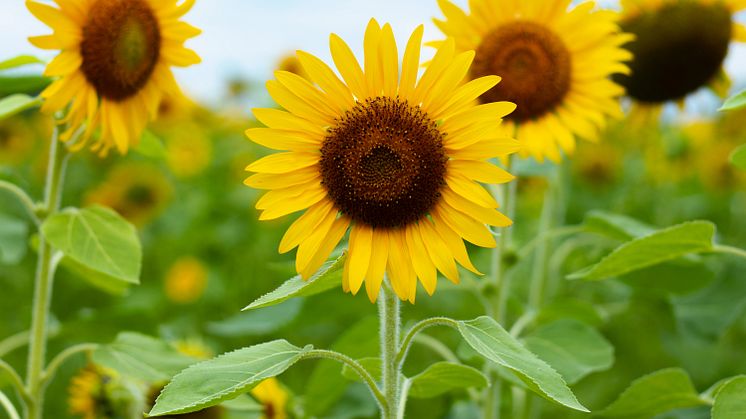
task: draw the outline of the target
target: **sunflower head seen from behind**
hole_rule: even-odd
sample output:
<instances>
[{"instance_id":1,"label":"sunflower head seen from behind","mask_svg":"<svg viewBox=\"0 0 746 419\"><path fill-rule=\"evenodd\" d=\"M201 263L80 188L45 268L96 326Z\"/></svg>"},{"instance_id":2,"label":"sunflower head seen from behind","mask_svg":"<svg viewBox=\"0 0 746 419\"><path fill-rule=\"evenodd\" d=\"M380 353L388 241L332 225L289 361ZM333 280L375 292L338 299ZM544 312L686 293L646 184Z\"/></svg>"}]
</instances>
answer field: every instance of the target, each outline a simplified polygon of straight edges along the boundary
<instances>
[{"instance_id":1,"label":"sunflower head seen from behind","mask_svg":"<svg viewBox=\"0 0 746 419\"><path fill-rule=\"evenodd\" d=\"M471 0L469 14L447 0L439 0L445 19L434 19L435 23L446 36L455 40L457 51L476 50L476 56L468 77L475 79L487 75L497 75L503 78L502 82L479 98L482 103L504 100L516 103L518 109L507 117L502 129L508 135L515 136L522 145L521 156L560 161L561 151L570 154L575 150L575 137L594 140L608 117L621 115L617 98L623 93L623 89L608 79L611 74L629 72L624 62L631 57L622 47L631 37L621 33L616 23L618 15L611 11L594 10L593 2L584 2L569 10L571 0ZM432 45L441 46L447 41L436 41Z\"/></svg>"},{"instance_id":2,"label":"sunflower head seen from behind","mask_svg":"<svg viewBox=\"0 0 746 419\"><path fill-rule=\"evenodd\" d=\"M67 130L60 135L63 141L78 139L71 147L76 150L91 142L94 151L104 154L114 147L123 155L137 142L148 121L156 116L162 94L177 94L178 88L170 70L170 66L188 66L201 61L196 54L182 45L186 40L199 34L199 30L179 20L194 4L194 0L117 0L55 0L58 8L32 0L27 0L26 5L33 15L53 29L53 34L28 38L38 48L61 51L46 67L45 75L56 79L41 95L44 99L42 110L51 114L68 108L65 120Z\"/></svg>"},{"instance_id":3,"label":"sunflower head seen from behind","mask_svg":"<svg viewBox=\"0 0 746 419\"><path fill-rule=\"evenodd\" d=\"M746 2L739 0L622 0L623 18L621 24L624 30L635 35L635 40L627 46L634 55L631 74L617 76L618 81L626 87L628 95L640 105L655 109L660 105L670 101L681 102L690 94L705 86L722 96L728 95L729 80L722 67L732 40L746 42L746 27L734 21L733 15L746 8Z\"/></svg>"},{"instance_id":4,"label":"sunflower head seen from behind","mask_svg":"<svg viewBox=\"0 0 746 419\"><path fill-rule=\"evenodd\" d=\"M264 157L246 167L253 174L245 182L248 186L268 190L256 204L264 221L301 211L305 212L290 226L279 246L281 253L297 248L296 269L306 280L318 270L349 230L349 245L343 273L343 288L357 294L364 282L370 300L375 302L386 272L397 296L414 303L418 280L430 295L435 291L437 270L453 282L460 280L456 262L473 271L463 240L485 247L495 246L495 239L486 225L505 227L511 222L496 210L497 203L480 183L508 182L514 177L486 161L491 158L505 156L518 150L517 141L498 135L501 119L516 108L511 102L476 104L475 99L499 83L499 76L488 76L463 83L474 57L474 51L457 52L453 41L444 43L418 79L423 28L418 26L407 43L401 61L391 26L371 20L365 33L363 66L358 63L349 46L335 34L330 37L331 54L341 78L328 66L316 57L299 50L297 57L310 79L279 70L267 85L270 94L283 109L254 109L254 115L268 127L249 129L246 135L258 144L281 152Z\"/></svg>"}]
</instances>

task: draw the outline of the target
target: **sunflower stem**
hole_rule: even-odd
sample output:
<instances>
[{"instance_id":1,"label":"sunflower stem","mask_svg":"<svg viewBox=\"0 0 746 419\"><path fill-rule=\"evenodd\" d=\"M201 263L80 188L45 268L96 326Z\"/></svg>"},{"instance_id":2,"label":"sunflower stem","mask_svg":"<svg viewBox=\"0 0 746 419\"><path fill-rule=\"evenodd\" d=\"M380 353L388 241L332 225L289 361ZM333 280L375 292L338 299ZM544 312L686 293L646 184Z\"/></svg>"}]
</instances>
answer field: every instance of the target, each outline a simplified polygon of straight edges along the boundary
<instances>
[{"instance_id":1,"label":"sunflower stem","mask_svg":"<svg viewBox=\"0 0 746 419\"><path fill-rule=\"evenodd\" d=\"M54 270L53 257L53 250L42 234L40 236L38 258L35 279L34 295L32 306L32 321L29 345L26 385L30 399L28 405L26 415L27 419L41 419L43 415L44 384L42 380L43 375L47 342L48 321L53 285ZM62 190L62 181L67 160L65 147L58 143L58 128L55 126L50 146L43 206L40 216L40 223L59 210Z\"/></svg>"},{"instance_id":2,"label":"sunflower stem","mask_svg":"<svg viewBox=\"0 0 746 419\"><path fill-rule=\"evenodd\" d=\"M547 279L548 240L540 240L535 247L533 268L531 275L528 305L531 310L538 311L542 303ZM536 237L545 237L552 227L552 221L555 210L555 201L558 185L557 172L549 177L548 185L546 189Z\"/></svg>"},{"instance_id":3,"label":"sunflower stem","mask_svg":"<svg viewBox=\"0 0 746 419\"><path fill-rule=\"evenodd\" d=\"M383 393L387 403L383 406L381 419L397 419L397 409L403 415L404 408L398 409L400 397L400 369L397 360L397 352L399 347L400 319L400 312L399 301L386 279L382 285L381 294L378 300L380 327L380 334L382 369L382 383Z\"/></svg>"}]
</instances>

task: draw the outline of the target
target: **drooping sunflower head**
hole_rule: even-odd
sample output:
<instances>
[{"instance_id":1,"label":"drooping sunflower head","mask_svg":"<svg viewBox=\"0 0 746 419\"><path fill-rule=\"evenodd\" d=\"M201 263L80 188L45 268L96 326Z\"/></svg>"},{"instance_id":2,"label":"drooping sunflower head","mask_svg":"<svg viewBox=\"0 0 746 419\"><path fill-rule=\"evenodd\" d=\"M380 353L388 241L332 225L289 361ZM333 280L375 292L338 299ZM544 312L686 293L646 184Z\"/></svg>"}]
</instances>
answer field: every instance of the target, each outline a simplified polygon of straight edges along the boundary
<instances>
[{"instance_id":1,"label":"drooping sunflower head","mask_svg":"<svg viewBox=\"0 0 746 419\"><path fill-rule=\"evenodd\" d=\"M87 419L122 419L129 418L143 409L142 402L142 397L138 397L136 388L122 380L114 371L108 370L93 364L89 364L73 377L68 388L69 397L68 403L71 414Z\"/></svg>"},{"instance_id":2,"label":"drooping sunflower head","mask_svg":"<svg viewBox=\"0 0 746 419\"><path fill-rule=\"evenodd\" d=\"M61 136L62 141L76 140L70 147L77 150L93 140L92 149L104 155L114 146L123 155L139 141L139 137L148 121L156 116L163 93L177 94L178 90L170 66L187 66L201 61L196 54L182 45L186 40L197 35L199 30L179 20L194 4L194 0L164 0L55 0L58 8L30 0L25 4L35 16L53 29L53 34L28 38L38 48L61 51L46 67L45 75L58 78L41 94L45 100L42 110L51 113L67 109L66 130Z\"/></svg>"},{"instance_id":3,"label":"drooping sunflower head","mask_svg":"<svg viewBox=\"0 0 746 419\"><path fill-rule=\"evenodd\" d=\"M257 203L263 221L306 210L291 226L280 243L280 253L297 247L296 270L306 279L316 272L349 230L349 250L343 274L343 288L356 294L364 282L371 302L376 300L385 272L399 297L414 303L418 279L429 294L435 291L437 270L456 283L459 279L456 262L473 271L463 240L485 247L495 246L494 239L486 225L507 226L511 222L496 210L497 204L480 183L508 182L514 177L486 161L491 158L505 156L518 150L519 144L499 131L501 119L516 108L511 102L477 104L475 100L500 82L498 76L485 76L462 84L474 59L474 51L456 52L454 41L445 42L419 78L422 26L414 31L400 59L391 26L370 21L364 37L364 63L361 67L348 45L336 35L330 37L331 54L342 79L320 59L299 50L298 59L310 78L279 70L267 86L270 94L283 109L254 109L254 114L267 128L248 129L247 134L256 143L282 152L262 158L246 168L255 173L244 182L250 187L269 190Z\"/></svg>"},{"instance_id":4,"label":"drooping sunflower head","mask_svg":"<svg viewBox=\"0 0 746 419\"><path fill-rule=\"evenodd\" d=\"M267 378L251 390L251 395L263 405L262 419L288 419L287 411L288 393L280 384L276 378Z\"/></svg>"},{"instance_id":5,"label":"drooping sunflower head","mask_svg":"<svg viewBox=\"0 0 746 419\"><path fill-rule=\"evenodd\" d=\"M620 24L624 30L635 35L635 39L627 47L635 56L630 65L632 72L627 75L619 75L615 78L625 87L629 96L642 104L657 105L670 101L681 101L688 95L708 85L717 93L723 95L727 94L728 78L723 69L723 63L727 55L731 40L746 42L746 27L735 22L733 15L746 7L744 2L736 0L622 0L624 17Z\"/></svg>"},{"instance_id":6,"label":"drooping sunflower head","mask_svg":"<svg viewBox=\"0 0 746 419\"><path fill-rule=\"evenodd\" d=\"M160 171L151 165L140 163L125 163L116 166L109 172L105 180L98 186L87 194L86 199L87 204L99 204L112 208L135 225L142 226L150 221L164 210L171 198L173 191L173 187Z\"/></svg>"},{"instance_id":7,"label":"drooping sunflower head","mask_svg":"<svg viewBox=\"0 0 746 419\"><path fill-rule=\"evenodd\" d=\"M570 0L475 0L469 2L471 10L468 14L447 0L438 0L446 19L434 19L435 23L446 36L455 39L457 50L476 50L476 55L469 76L475 78L490 75L500 75L504 81L478 98L483 102L506 100L516 103L517 110L509 115L502 128L508 135L514 135L522 144L521 156L558 161L561 155L560 151L570 154L574 151L576 136L594 140L599 129L604 127L607 116L621 116L617 98L623 93L622 88L609 80L609 76L616 73L629 73L624 61L630 58L629 53L620 47L630 39L629 35L622 34L616 23L618 16L614 12L595 10L592 2L584 2L568 11ZM446 41L438 41L431 44L438 47Z\"/></svg>"}]
</instances>

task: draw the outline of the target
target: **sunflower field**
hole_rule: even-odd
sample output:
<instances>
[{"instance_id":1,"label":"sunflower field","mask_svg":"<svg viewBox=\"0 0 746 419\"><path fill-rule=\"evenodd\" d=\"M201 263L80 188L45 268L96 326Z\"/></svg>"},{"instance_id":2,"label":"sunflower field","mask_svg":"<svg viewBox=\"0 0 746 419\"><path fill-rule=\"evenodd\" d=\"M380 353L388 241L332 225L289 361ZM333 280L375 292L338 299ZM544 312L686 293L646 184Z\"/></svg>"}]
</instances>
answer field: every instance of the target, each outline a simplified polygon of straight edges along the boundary
<instances>
[{"instance_id":1,"label":"sunflower field","mask_svg":"<svg viewBox=\"0 0 746 419\"><path fill-rule=\"evenodd\" d=\"M0 67L0 419L254 418L645 419L746 419L746 93L745 0L463 0L278 2L213 0L3 0L3 34ZM221 72L213 50L245 58L267 73ZM244 24L274 29L253 40L241 39L235 9L256 11ZM382 17L404 15L411 27Z\"/></svg>"}]
</instances>

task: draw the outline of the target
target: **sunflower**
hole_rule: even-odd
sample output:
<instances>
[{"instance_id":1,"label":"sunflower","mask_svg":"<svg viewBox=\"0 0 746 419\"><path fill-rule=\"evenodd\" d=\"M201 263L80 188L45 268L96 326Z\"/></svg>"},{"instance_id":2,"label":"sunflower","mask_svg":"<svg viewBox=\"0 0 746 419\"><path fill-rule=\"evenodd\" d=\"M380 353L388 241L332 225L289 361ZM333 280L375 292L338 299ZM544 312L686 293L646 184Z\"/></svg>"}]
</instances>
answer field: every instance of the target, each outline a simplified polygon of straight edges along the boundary
<instances>
[{"instance_id":1,"label":"sunflower","mask_svg":"<svg viewBox=\"0 0 746 419\"><path fill-rule=\"evenodd\" d=\"M284 390L276 378L267 378L251 390L251 395L262 404L263 410L262 419L287 419L288 417L286 410L288 395L285 389Z\"/></svg>"},{"instance_id":2,"label":"sunflower","mask_svg":"<svg viewBox=\"0 0 746 419\"><path fill-rule=\"evenodd\" d=\"M114 167L108 174L105 180L97 187L88 193L86 197L86 204L99 204L112 208L122 216L134 224L140 226L145 225L163 211L172 197L173 187L158 169L148 164L142 163L124 163Z\"/></svg>"},{"instance_id":3,"label":"sunflower","mask_svg":"<svg viewBox=\"0 0 746 419\"><path fill-rule=\"evenodd\" d=\"M89 364L73 377L68 388L69 397L68 403L71 414L87 419L124 419L134 417L143 410L143 401L136 386L126 382L113 371L98 366L93 364Z\"/></svg>"},{"instance_id":4,"label":"sunflower","mask_svg":"<svg viewBox=\"0 0 746 419\"><path fill-rule=\"evenodd\" d=\"M295 268L305 280L317 271L349 229L349 251L343 271L343 290L357 293L364 281L369 299L375 302L386 271L393 289L400 298L414 303L418 278L429 295L436 289L436 270L453 282L460 280L454 259L468 269L478 272L469 259L462 238L482 247L494 247L495 241L486 224L503 227L512 222L496 210L498 204L478 182L501 183L513 180L513 176L485 161L491 158L505 156L521 148L515 140L497 135L500 119L515 109L515 105L504 101L476 106L475 99L498 83L500 77L488 76L462 84L474 57L474 51L456 53L454 41L444 42L418 81L423 26L417 28L409 40L400 63L392 29L371 19L364 36L364 63L361 67L347 44L333 33L330 38L331 53L343 81L320 59L299 50L298 58L310 79L288 72L276 71L276 79L266 83L270 94L286 110L254 109L254 116L269 128L248 129L247 134L255 143L284 152L267 156L249 165L247 170L255 173L244 182L251 187L270 190L255 203L264 221L303 210L307 211L290 226L278 248L282 254L298 246Z\"/></svg>"},{"instance_id":5,"label":"sunflower","mask_svg":"<svg viewBox=\"0 0 746 419\"><path fill-rule=\"evenodd\" d=\"M561 159L560 149L571 155L575 149L575 136L595 141L608 116L621 117L621 112L617 97L623 94L623 89L608 79L613 73L628 73L628 68L623 62L630 59L630 54L620 47L632 38L621 33L616 23L618 17L616 13L608 10L594 10L594 3L583 3L568 11L571 0L474 0L469 2L471 11L467 14L448 0L438 0L446 19L434 19L435 23L447 37L454 38L458 51L475 50L476 56L469 77L474 78L495 74L503 77L504 81L478 98L484 103L499 100L508 100L517 104L517 110L507 117L502 127L503 132L518 139L522 143L521 157L532 156L541 162L546 157L555 162ZM441 46L447 41L435 41L432 46Z\"/></svg>"},{"instance_id":6,"label":"sunflower","mask_svg":"<svg viewBox=\"0 0 746 419\"><path fill-rule=\"evenodd\" d=\"M200 57L182 45L186 40L199 34L199 30L178 19L194 5L194 0L186 0L180 4L175 0L55 0L58 8L30 0L26 4L31 13L54 30L54 34L28 38L38 48L61 51L46 67L44 75L57 78L41 95L45 100L42 110L51 114L70 106L64 121L68 128L59 137L64 141L70 141L87 121L87 126L79 141L71 146L75 151L88 143L97 128L101 129L91 149L105 155L113 146L122 154L138 143L140 135L148 121L156 116L163 93L176 94L179 90L169 66L188 66L200 62Z\"/></svg>"},{"instance_id":7,"label":"sunflower","mask_svg":"<svg viewBox=\"0 0 746 419\"><path fill-rule=\"evenodd\" d=\"M731 40L746 42L746 27L735 22L733 17L737 12L746 9L746 2L742 0L622 0L623 16L620 24L624 30L635 35L636 39L626 47L635 55L630 65L632 74L616 76L617 81L626 87L627 94L644 109L657 110L660 104L671 101L681 102L690 94L707 85L716 93L722 96L726 96L730 84L723 68Z\"/></svg>"},{"instance_id":8,"label":"sunflower","mask_svg":"<svg viewBox=\"0 0 746 419\"><path fill-rule=\"evenodd\" d=\"M166 295L170 301L180 304L186 304L195 302L202 296L206 287L208 278L208 270L201 261L193 257L183 257L175 262L171 267L166 274L164 286Z\"/></svg>"}]
</instances>

